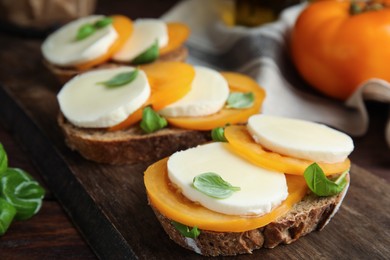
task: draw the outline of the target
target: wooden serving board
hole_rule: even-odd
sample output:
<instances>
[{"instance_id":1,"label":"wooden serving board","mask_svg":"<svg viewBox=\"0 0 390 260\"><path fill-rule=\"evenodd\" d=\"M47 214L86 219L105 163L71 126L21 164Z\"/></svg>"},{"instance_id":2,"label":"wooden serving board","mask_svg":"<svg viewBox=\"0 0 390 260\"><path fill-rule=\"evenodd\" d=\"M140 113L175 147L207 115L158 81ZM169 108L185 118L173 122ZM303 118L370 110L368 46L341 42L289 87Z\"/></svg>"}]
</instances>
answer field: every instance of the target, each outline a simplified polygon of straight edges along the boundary
<instances>
[{"instance_id":1,"label":"wooden serving board","mask_svg":"<svg viewBox=\"0 0 390 260\"><path fill-rule=\"evenodd\" d=\"M61 86L43 65L40 53L40 40L22 39L0 34L0 120L7 129L16 136L29 152L48 186L56 196L71 219L81 232L98 257L105 259L139 258L146 259L196 259L201 257L178 246L170 240L161 227L147 203L143 182L143 173L149 163L142 163L125 166L109 166L86 161L78 153L70 151L65 145L62 134L56 122L58 111L56 95ZM251 255L238 256L242 259L257 259L261 257L269 259L299 259L310 258L333 259L382 259L390 257L390 230L389 207L390 203L389 184L385 181L354 165L352 169L351 187L339 212L323 231L313 233L288 246L280 246L274 249L257 250Z\"/></svg>"}]
</instances>

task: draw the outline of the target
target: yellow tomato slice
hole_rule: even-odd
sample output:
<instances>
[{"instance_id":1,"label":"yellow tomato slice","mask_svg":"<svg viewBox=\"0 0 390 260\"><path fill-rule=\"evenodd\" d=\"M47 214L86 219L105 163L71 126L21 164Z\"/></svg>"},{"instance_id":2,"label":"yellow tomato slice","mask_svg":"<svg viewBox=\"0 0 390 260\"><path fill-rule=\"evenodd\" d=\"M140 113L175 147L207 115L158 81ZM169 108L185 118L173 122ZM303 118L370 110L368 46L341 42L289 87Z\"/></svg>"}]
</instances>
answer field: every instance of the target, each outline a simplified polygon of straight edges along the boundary
<instances>
[{"instance_id":1,"label":"yellow tomato slice","mask_svg":"<svg viewBox=\"0 0 390 260\"><path fill-rule=\"evenodd\" d=\"M170 183L167 173L167 157L150 166L146 171L144 177L144 182L150 202L159 212L168 218L175 221L191 227L196 226L200 229L221 232L242 232L258 228L267 225L289 211L295 203L299 202L305 195L307 191L307 186L303 176L286 175L289 195L285 201L269 213L261 216L240 216L228 215L212 211L198 204L192 202L185 198L181 193L174 189Z\"/></svg>"},{"instance_id":2,"label":"yellow tomato slice","mask_svg":"<svg viewBox=\"0 0 390 260\"><path fill-rule=\"evenodd\" d=\"M231 150L240 156L255 164L268 169L296 175L303 175L306 168L314 162L307 160L295 158L279 154L265 149L259 144L255 142L247 130L245 126L230 126L225 128L225 136L229 143ZM348 158L344 161L339 163L324 163L316 162L322 169L326 175L330 175L342 172L350 168L350 162Z\"/></svg>"},{"instance_id":3,"label":"yellow tomato slice","mask_svg":"<svg viewBox=\"0 0 390 260\"><path fill-rule=\"evenodd\" d=\"M234 109L224 108L218 112L209 116L197 117L170 117L166 119L171 125L185 129L202 130L210 130L217 127L222 127L228 124L233 124L246 123L248 118L252 115L260 112L262 103L265 97L265 90L259 86L256 81L249 77L238 73L226 72L222 72L221 75L228 81L230 92L253 92L255 96L255 101L252 107L244 109Z\"/></svg>"},{"instance_id":4,"label":"yellow tomato slice","mask_svg":"<svg viewBox=\"0 0 390 260\"><path fill-rule=\"evenodd\" d=\"M190 30L185 24L179 23L169 23L167 24L168 34L168 44L164 47L160 49L159 50L159 54L162 55L166 54L178 48L183 45L188 38L190 34Z\"/></svg>"},{"instance_id":5,"label":"yellow tomato slice","mask_svg":"<svg viewBox=\"0 0 390 260\"><path fill-rule=\"evenodd\" d=\"M142 118L142 111L145 106L152 105L154 110L158 110L184 97L191 89L191 83L195 76L195 70L191 65L179 62L157 62L139 67L146 73L151 89L151 95L146 103L142 107L132 114L125 120L116 125L109 128L108 131L117 131L128 127L141 120Z\"/></svg>"},{"instance_id":6,"label":"yellow tomato slice","mask_svg":"<svg viewBox=\"0 0 390 260\"><path fill-rule=\"evenodd\" d=\"M112 24L118 35L117 39L113 43L105 54L99 57L81 64L75 65L78 70L85 70L97 65L101 64L105 62L111 58L114 53L120 49L132 33L133 29L133 25L132 21L128 17L120 15L116 15L112 16L113 20Z\"/></svg>"}]
</instances>

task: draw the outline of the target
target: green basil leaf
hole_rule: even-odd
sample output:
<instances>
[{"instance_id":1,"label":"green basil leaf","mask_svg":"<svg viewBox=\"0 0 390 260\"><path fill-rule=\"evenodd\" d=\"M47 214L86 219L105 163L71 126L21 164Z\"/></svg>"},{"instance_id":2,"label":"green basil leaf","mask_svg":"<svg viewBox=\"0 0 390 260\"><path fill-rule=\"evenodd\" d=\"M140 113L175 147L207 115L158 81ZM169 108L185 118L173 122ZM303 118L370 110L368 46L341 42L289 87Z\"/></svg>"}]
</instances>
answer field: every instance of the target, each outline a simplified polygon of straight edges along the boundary
<instances>
[{"instance_id":1,"label":"green basil leaf","mask_svg":"<svg viewBox=\"0 0 390 260\"><path fill-rule=\"evenodd\" d=\"M134 64L140 64L149 63L157 59L159 55L159 50L158 41L156 40L152 45L152 46L148 48L145 52L142 53L131 61Z\"/></svg>"},{"instance_id":2,"label":"green basil leaf","mask_svg":"<svg viewBox=\"0 0 390 260\"><path fill-rule=\"evenodd\" d=\"M132 82L137 77L138 73L138 69L136 69L130 72L126 72L120 73L116 75L110 79L104 82L100 82L97 84L101 84L106 86L107 87L111 88L125 85Z\"/></svg>"},{"instance_id":3,"label":"green basil leaf","mask_svg":"<svg viewBox=\"0 0 390 260\"><path fill-rule=\"evenodd\" d=\"M113 22L113 18L111 17L105 17L99 20L94 23L94 27L97 29L103 28L107 26Z\"/></svg>"},{"instance_id":4,"label":"green basil leaf","mask_svg":"<svg viewBox=\"0 0 390 260\"><path fill-rule=\"evenodd\" d=\"M94 25L92 24L87 23L87 24L82 25L79 29L76 35L76 40L82 40L86 38L95 33L96 29Z\"/></svg>"},{"instance_id":5,"label":"green basil leaf","mask_svg":"<svg viewBox=\"0 0 390 260\"><path fill-rule=\"evenodd\" d=\"M5 234L14 218L16 211L15 207L5 200L6 199L0 198L0 235L1 235Z\"/></svg>"},{"instance_id":6,"label":"green basil leaf","mask_svg":"<svg viewBox=\"0 0 390 260\"><path fill-rule=\"evenodd\" d=\"M247 108L251 107L254 103L255 96L254 95L252 92L242 93L244 92L233 92L231 93L230 93L228 98L226 107L229 108L236 108L238 109Z\"/></svg>"},{"instance_id":7,"label":"green basil leaf","mask_svg":"<svg viewBox=\"0 0 390 260\"><path fill-rule=\"evenodd\" d=\"M1 193L1 197L5 199L10 204L15 207L16 211L15 219L20 220L24 220L30 218L38 212L42 204L42 200L46 191L26 172L20 169L14 168L8 168L1 178L1 188L0 186Z\"/></svg>"},{"instance_id":8,"label":"green basil leaf","mask_svg":"<svg viewBox=\"0 0 390 260\"><path fill-rule=\"evenodd\" d=\"M346 175L348 171L343 172L336 181L329 180L324 173L317 163L314 163L307 167L304 173L304 177L309 188L312 192L319 196L330 196L335 195L339 193L344 189L347 184Z\"/></svg>"},{"instance_id":9,"label":"green basil leaf","mask_svg":"<svg viewBox=\"0 0 390 260\"><path fill-rule=\"evenodd\" d=\"M193 180L193 184L194 188L203 193L213 198L222 199L230 197L233 193L240 190L240 187L235 187L221 178L218 174L211 172L207 172L196 176Z\"/></svg>"},{"instance_id":10,"label":"green basil leaf","mask_svg":"<svg viewBox=\"0 0 390 260\"><path fill-rule=\"evenodd\" d=\"M227 142L227 140L224 135L224 127L218 127L213 129L212 128L211 134L212 140L218 142Z\"/></svg>"},{"instance_id":11,"label":"green basil leaf","mask_svg":"<svg viewBox=\"0 0 390 260\"><path fill-rule=\"evenodd\" d=\"M140 125L141 129L147 133L151 133L163 128L168 124L166 119L161 116L150 107L148 106L143 109L143 113L142 118Z\"/></svg>"},{"instance_id":12,"label":"green basil leaf","mask_svg":"<svg viewBox=\"0 0 390 260\"><path fill-rule=\"evenodd\" d=\"M2 144L0 142L0 173L4 172L8 167L8 158L5 150Z\"/></svg>"},{"instance_id":13,"label":"green basil leaf","mask_svg":"<svg viewBox=\"0 0 390 260\"><path fill-rule=\"evenodd\" d=\"M177 222L173 221L172 220L172 225L185 237L193 238L193 239L197 238L200 234L200 232L196 225L191 229L187 226Z\"/></svg>"}]
</instances>

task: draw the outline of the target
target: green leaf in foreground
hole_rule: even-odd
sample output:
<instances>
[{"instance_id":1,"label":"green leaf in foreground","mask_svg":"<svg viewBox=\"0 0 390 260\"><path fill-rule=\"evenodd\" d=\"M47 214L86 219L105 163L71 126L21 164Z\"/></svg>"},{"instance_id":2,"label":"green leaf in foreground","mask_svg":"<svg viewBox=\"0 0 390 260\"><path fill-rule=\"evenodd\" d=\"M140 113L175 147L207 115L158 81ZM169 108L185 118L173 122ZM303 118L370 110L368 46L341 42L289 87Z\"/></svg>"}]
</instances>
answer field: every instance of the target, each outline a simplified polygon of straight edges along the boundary
<instances>
[{"instance_id":1,"label":"green leaf in foreground","mask_svg":"<svg viewBox=\"0 0 390 260\"><path fill-rule=\"evenodd\" d=\"M2 144L0 142L0 173L4 172L8 167L8 158L4 148Z\"/></svg>"},{"instance_id":2,"label":"green leaf in foreground","mask_svg":"<svg viewBox=\"0 0 390 260\"><path fill-rule=\"evenodd\" d=\"M247 108L251 107L254 103L255 96L254 95L252 92L242 93L244 92L233 92L231 93L230 93L228 98L226 107L229 108L233 108L240 109Z\"/></svg>"},{"instance_id":3,"label":"green leaf in foreground","mask_svg":"<svg viewBox=\"0 0 390 260\"><path fill-rule=\"evenodd\" d=\"M142 53L131 61L134 64L142 64L149 63L157 59L159 55L159 47L157 39L152 45L152 46L148 48L145 52Z\"/></svg>"},{"instance_id":4,"label":"green leaf in foreground","mask_svg":"<svg viewBox=\"0 0 390 260\"><path fill-rule=\"evenodd\" d=\"M86 38L95 33L96 29L94 25L92 24L88 23L83 25L79 28L79 29L76 35L76 40L82 40Z\"/></svg>"},{"instance_id":5,"label":"green leaf in foreground","mask_svg":"<svg viewBox=\"0 0 390 260\"><path fill-rule=\"evenodd\" d=\"M4 234L7 230L12 222L16 213L16 211L15 207L5 200L6 199L0 198L0 236Z\"/></svg>"},{"instance_id":6,"label":"green leaf in foreground","mask_svg":"<svg viewBox=\"0 0 390 260\"><path fill-rule=\"evenodd\" d=\"M240 190L240 187L236 187L227 182L221 178L218 174L211 172L207 172L196 176L193 180L193 184L194 188L203 193L213 198L222 199L230 197L233 193Z\"/></svg>"},{"instance_id":7,"label":"green leaf in foreground","mask_svg":"<svg viewBox=\"0 0 390 260\"><path fill-rule=\"evenodd\" d=\"M14 168L8 168L4 174L1 179L1 188L0 188L2 192L1 197L2 197L13 206L15 207L16 211L15 219L20 220L24 220L30 218L40 210L45 191L29 174L24 171L20 169Z\"/></svg>"},{"instance_id":8,"label":"green leaf in foreground","mask_svg":"<svg viewBox=\"0 0 390 260\"><path fill-rule=\"evenodd\" d=\"M307 167L304 173L304 177L308 186L312 192L319 196L330 196L335 195L341 192L345 187L347 183L346 177L348 170L344 172L334 181L328 179L322 170L316 162Z\"/></svg>"},{"instance_id":9,"label":"green leaf in foreground","mask_svg":"<svg viewBox=\"0 0 390 260\"><path fill-rule=\"evenodd\" d=\"M211 130L211 136L213 141L220 142L227 142L227 140L224 135L224 127L218 127Z\"/></svg>"},{"instance_id":10,"label":"green leaf in foreground","mask_svg":"<svg viewBox=\"0 0 390 260\"><path fill-rule=\"evenodd\" d=\"M177 222L173 221L171 222L173 225L183 236L195 239L196 238L200 235L200 231L198 230L197 226L195 226L191 229L187 226Z\"/></svg>"},{"instance_id":11,"label":"green leaf in foreground","mask_svg":"<svg viewBox=\"0 0 390 260\"><path fill-rule=\"evenodd\" d=\"M151 133L163 128L168 124L166 119L161 116L150 107L148 106L143 109L143 113L142 118L140 125L141 129L147 133Z\"/></svg>"},{"instance_id":12,"label":"green leaf in foreground","mask_svg":"<svg viewBox=\"0 0 390 260\"><path fill-rule=\"evenodd\" d=\"M105 86L110 88L122 86L132 82L137 77L138 73L138 69L135 69L135 70L128 72L123 72L116 75L110 79L106 81L97 83L100 84L105 85Z\"/></svg>"}]
</instances>

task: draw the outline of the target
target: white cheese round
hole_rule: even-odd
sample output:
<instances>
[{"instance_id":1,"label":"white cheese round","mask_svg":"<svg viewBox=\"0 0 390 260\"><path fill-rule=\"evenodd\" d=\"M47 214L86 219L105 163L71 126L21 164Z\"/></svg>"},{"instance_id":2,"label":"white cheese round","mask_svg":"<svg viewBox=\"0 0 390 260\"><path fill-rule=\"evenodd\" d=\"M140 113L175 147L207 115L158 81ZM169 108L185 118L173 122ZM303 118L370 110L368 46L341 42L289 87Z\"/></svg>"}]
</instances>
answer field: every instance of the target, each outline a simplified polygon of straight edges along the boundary
<instances>
[{"instance_id":1,"label":"white cheese round","mask_svg":"<svg viewBox=\"0 0 390 260\"><path fill-rule=\"evenodd\" d=\"M195 66L195 76L191 86L191 90L181 99L159 111L160 114L167 117L194 117L211 115L222 109L229 95L229 87L226 80L219 72L205 67Z\"/></svg>"},{"instance_id":2,"label":"white cheese round","mask_svg":"<svg viewBox=\"0 0 390 260\"><path fill-rule=\"evenodd\" d=\"M131 62L135 58L144 52L154 44L157 39L159 48L166 46L168 42L168 32L166 24L162 21L157 19L137 19L134 23L134 28L132 34L121 49L113 55L112 59L119 62Z\"/></svg>"},{"instance_id":3,"label":"white cheese round","mask_svg":"<svg viewBox=\"0 0 390 260\"><path fill-rule=\"evenodd\" d=\"M117 68L96 70L81 74L75 77L63 86L57 97L62 112L67 119L73 124L80 127L109 127L117 124L123 121L131 114L142 106L146 102L150 95L151 90L146 76L144 72L139 70L136 78L131 82L121 86L110 88L98 83L107 81L120 73L133 71L134 67L127 67L123 66Z\"/></svg>"},{"instance_id":4,"label":"white cheese round","mask_svg":"<svg viewBox=\"0 0 390 260\"><path fill-rule=\"evenodd\" d=\"M218 142L203 145L183 151L177 152L170 157L167 164L169 180L173 183L181 190L183 195L192 201L197 202L209 209L218 212L231 215L259 215L268 213L276 206L280 204L288 195L288 190L285 175L281 173L267 170L254 165L230 152L225 146L227 144ZM194 177L207 172L213 172L219 175L233 186L241 188L229 197L224 199L217 199L204 194L196 189L192 185Z\"/></svg>"},{"instance_id":5,"label":"white cheese round","mask_svg":"<svg viewBox=\"0 0 390 260\"><path fill-rule=\"evenodd\" d=\"M318 162L335 163L344 161L354 149L353 141L349 136L341 132L321 124L297 119L286 118L268 115L259 114L249 118L247 126L248 130L251 134L255 141L270 150L284 155Z\"/></svg>"},{"instance_id":6,"label":"white cheese round","mask_svg":"<svg viewBox=\"0 0 390 260\"><path fill-rule=\"evenodd\" d=\"M77 33L80 27L86 24L90 23L92 24L105 17L101 15L91 15L71 22L65 25L47 37L41 47L42 53L45 59L51 63L58 66L71 66L83 63L99 57L105 54L118 37L117 32L111 24L96 30L96 32L82 40L76 40Z\"/></svg>"}]
</instances>

